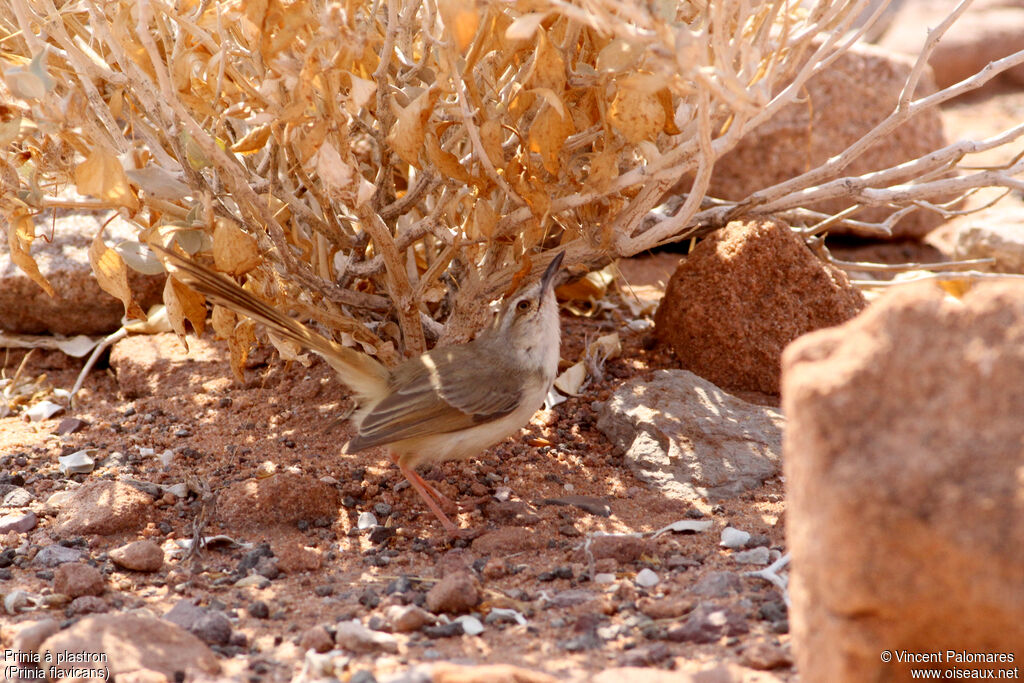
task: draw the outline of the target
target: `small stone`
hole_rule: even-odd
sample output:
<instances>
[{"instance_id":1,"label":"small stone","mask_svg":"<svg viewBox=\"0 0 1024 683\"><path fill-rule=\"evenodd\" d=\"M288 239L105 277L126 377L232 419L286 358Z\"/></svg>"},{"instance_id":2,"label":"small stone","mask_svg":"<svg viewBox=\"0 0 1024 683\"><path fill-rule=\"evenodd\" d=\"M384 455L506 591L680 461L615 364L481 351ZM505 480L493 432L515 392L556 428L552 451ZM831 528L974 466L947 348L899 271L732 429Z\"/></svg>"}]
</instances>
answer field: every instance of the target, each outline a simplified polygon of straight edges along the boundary
<instances>
[{"instance_id":1,"label":"small stone","mask_svg":"<svg viewBox=\"0 0 1024 683\"><path fill-rule=\"evenodd\" d=\"M164 619L180 626L207 643L223 645L230 641L232 629L230 622L224 614L217 610L201 607L189 600L183 599L164 615Z\"/></svg>"},{"instance_id":2,"label":"small stone","mask_svg":"<svg viewBox=\"0 0 1024 683\"><path fill-rule=\"evenodd\" d=\"M36 514L31 511L27 511L26 513L7 515L0 517L0 534L6 534L10 532L23 533L31 530L37 525L38 521Z\"/></svg>"},{"instance_id":3,"label":"small stone","mask_svg":"<svg viewBox=\"0 0 1024 683\"><path fill-rule=\"evenodd\" d=\"M712 643L716 641L723 636L735 636L749 632L749 627L743 615L730 607L720 607L709 604L700 604L688 617L686 621L682 626L669 630L665 637L670 641L679 642Z\"/></svg>"},{"instance_id":4,"label":"small stone","mask_svg":"<svg viewBox=\"0 0 1024 683\"><path fill-rule=\"evenodd\" d=\"M278 558L264 556L259 558L254 569L255 573L271 581L277 579L280 575L279 562Z\"/></svg>"},{"instance_id":5,"label":"small stone","mask_svg":"<svg viewBox=\"0 0 1024 683\"><path fill-rule=\"evenodd\" d=\"M53 568L66 563L77 562L83 557L84 553L80 550L76 548L67 547L57 544L42 547L33 560L33 563L40 566Z\"/></svg>"},{"instance_id":6,"label":"small stone","mask_svg":"<svg viewBox=\"0 0 1024 683\"><path fill-rule=\"evenodd\" d=\"M656 643L648 646L633 649L626 652L620 658L619 663L621 666L632 667L650 667L655 666L667 659L669 656L668 648L662 643Z\"/></svg>"},{"instance_id":7,"label":"small stone","mask_svg":"<svg viewBox=\"0 0 1024 683\"><path fill-rule=\"evenodd\" d=\"M432 612L438 612L455 614L467 612L479 603L480 597L476 582L470 574L462 569L449 574L431 588L426 595L426 606Z\"/></svg>"},{"instance_id":8,"label":"small stone","mask_svg":"<svg viewBox=\"0 0 1024 683\"><path fill-rule=\"evenodd\" d=\"M601 535L592 537L589 542L589 547L580 550L573 558L577 561L587 561L592 558L587 557L585 550L589 550L593 560L599 560L605 558L615 559L620 565L635 562L643 555L652 553L652 544L648 541L633 535Z\"/></svg>"},{"instance_id":9,"label":"small stone","mask_svg":"<svg viewBox=\"0 0 1024 683\"><path fill-rule=\"evenodd\" d=\"M386 503L381 502L374 504L373 509L374 513L380 518L386 518L390 516L392 512L392 506Z\"/></svg>"},{"instance_id":10,"label":"small stone","mask_svg":"<svg viewBox=\"0 0 1024 683\"><path fill-rule=\"evenodd\" d=\"M105 584L104 577L98 569L86 564L69 562L58 566L54 573L54 591L74 598L85 595L99 596L105 591Z\"/></svg>"},{"instance_id":11,"label":"small stone","mask_svg":"<svg viewBox=\"0 0 1024 683\"><path fill-rule=\"evenodd\" d=\"M402 633L414 632L419 630L428 624L436 622L436 616L415 605L391 605L385 611L385 616L394 631Z\"/></svg>"},{"instance_id":12,"label":"small stone","mask_svg":"<svg viewBox=\"0 0 1024 683\"><path fill-rule=\"evenodd\" d=\"M766 565L769 563L771 554L769 548L761 546L748 550L738 552L733 555L733 560L737 563L741 564Z\"/></svg>"},{"instance_id":13,"label":"small stone","mask_svg":"<svg viewBox=\"0 0 1024 683\"><path fill-rule=\"evenodd\" d=\"M637 608L643 614L653 619L671 619L678 618L692 611L696 602L692 599L673 595L661 599L643 598L637 602Z\"/></svg>"},{"instance_id":14,"label":"small stone","mask_svg":"<svg viewBox=\"0 0 1024 683\"><path fill-rule=\"evenodd\" d=\"M650 588L658 584L660 579L654 571L648 568L643 568L637 575L634 582L639 586L645 588Z\"/></svg>"},{"instance_id":15,"label":"small stone","mask_svg":"<svg viewBox=\"0 0 1024 683\"><path fill-rule=\"evenodd\" d=\"M334 645L334 639L323 625L318 625L305 630L300 637L298 645L299 649L303 652L312 650L318 653L323 653L332 649Z\"/></svg>"},{"instance_id":16,"label":"small stone","mask_svg":"<svg viewBox=\"0 0 1024 683\"><path fill-rule=\"evenodd\" d=\"M464 631L461 622L455 621L443 624L423 626L422 633L430 639L454 637L464 635Z\"/></svg>"},{"instance_id":17,"label":"small stone","mask_svg":"<svg viewBox=\"0 0 1024 683\"><path fill-rule=\"evenodd\" d=\"M58 424L53 433L56 435L65 435L74 433L82 429L83 427L88 425L87 421L74 417L64 417Z\"/></svg>"},{"instance_id":18,"label":"small stone","mask_svg":"<svg viewBox=\"0 0 1024 683\"><path fill-rule=\"evenodd\" d=\"M0 507L13 508L21 508L30 504L34 498L32 494L27 490L21 487L15 486L4 494L0 503Z\"/></svg>"},{"instance_id":19,"label":"small stone","mask_svg":"<svg viewBox=\"0 0 1024 683\"><path fill-rule=\"evenodd\" d=\"M376 652L398 653L398 643L394 636L369 629L357 620L337 623L335 634L335 642L338 646L356 654Z\"/></svg>"},{"instance_id":20,"label":"small stone","mask_svg":"<svg viewBox=\"0 0 1024 683\"><path fill-rule=\"evenodd\" d=\"M271 584L270 580L262 576L255 574L253 574L240 579L233 584L235 588L248 588L250 587L262 589L268 588Z\"/></svg>"},{"instance_id":21,"label":"small stone","mask_svg":"<svg viewBox=\"0 0 1024 683\"><path fill-rule=\"evenodd\" d=\"M752 535L748 532L731 527L724 528L721 534L720 546L732 549L737 549L745 547Z\"/></svg>"},{"instance_id":22,"label":"small stone","mask_svg":"<svg viewBox=\"0 0 1024 683\"><path fill-rule=\"evenodd\" d=\"M247 611L250 616L257 619L266 619L270 617L269 607L265 601L257 600L249 604Z\"/></svg>"},{"instance_id":23,"label":"small stone","mask_svg":"<svg viewBox=\"0 0 1024 683\"><path fill-rule=\"evenodd\" d=\"M95 467L95 460L91 457L91 453L95 453L94 449L87 449L78 451L67 455L58 457L59 469L61 473L66 476L77 474L86 474L92 472Z\"/></svg>"},{"instance_id":24,"label":"small stone","mask_svg":"<svg viewBox=\"0 0 1024 683\"><path fill-rule=\"evenodd\" d=\"M691 590L694 594L706 597L724 597L732 593L738 592L742 587L742 583L739 576L732 572L709 572L694 584Z\"/></svg>"},{"instance_id":25,"label":"small stone","mask_svg":"<svg viewBox=\"0 0 1024 683\"><path fill-rule=\"evenodd\" d=\"M110 608L109 604L102 598L90 595L83 595L72 600L68 608L72 615L80 615L109 612Z\"/></svg>"},{"instance_id":26,"label":"small stone","mask_svg":"<svg viewBox=\"0 0 1024 683\"><path fill-rule=\"evenodd\" d=\"M357 521L357 528L361 530L369 529L378 525L377 517L372 512L366 511L359 514Z\"/></svg>"},{"instance_id":27,"label":"small stone","mask_svg":"<svg viewBox=\"0 0 1024 683\"><path fill-rule=\"evenodd\" d=\"M593 578L594 583L601 585L611 584L616 581L616 575L613 573L596 573Z\"/></svg>"},{"instance_id":28,"label":"small stone","mask_svg":"<svg viewBox=\"0 0 1024 683\"><path fill-rule=\"evenodd\" d=\"M745 647L741 654L741 663L745 666L758 670L768 670L791 666L792 659L783 648L778 645L765 640L759 640Z\"/></svg>"},{"instance_id":29,"label":"small stone","mask_svg":"<svg viewBox=\"0 0 1024 683\"><path fill-rule=\"evenodd\" d=\"M566 608L580 605L595 599L597 596L594 592L582 589L570 589L555 593L555 595L545 602L546 604L558 608Z\"/></svg>"},{"instance_id":30,"label":"small stone","mask_svg":"<svg viewBox=\"0 0 1024 683\"><path fill-rule=\"evenodd\" d=\"M479 619L470 615L460 617L456 620L462 625L464 633L470 636L474 636L478 635L484 631L484 626Z\"/></svg>"},{"instance_id":31,"label":"small stone","mask_svg":"<svg viewBox=\"0 0 1024 683\"><path fill-rule=\"evenodd\" d=\"M148 540L139 540L111 550L109 554L111 560L119 566L130 570L144 572L153 572L158 571L163 567L164 557L162 549L155 542Z\"/></svg>"}]
</instances>

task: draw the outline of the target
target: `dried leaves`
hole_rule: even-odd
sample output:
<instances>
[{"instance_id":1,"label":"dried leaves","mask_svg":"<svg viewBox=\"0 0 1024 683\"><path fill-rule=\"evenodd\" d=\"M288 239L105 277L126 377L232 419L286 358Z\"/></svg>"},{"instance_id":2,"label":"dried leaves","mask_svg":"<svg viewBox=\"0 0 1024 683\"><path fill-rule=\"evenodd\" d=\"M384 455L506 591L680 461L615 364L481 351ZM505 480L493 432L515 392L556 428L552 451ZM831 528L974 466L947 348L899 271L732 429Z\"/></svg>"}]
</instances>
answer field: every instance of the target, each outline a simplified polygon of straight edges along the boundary
<instances>
[{"instance_id":1,"label":"dried leaves","mask_svg":"<svg viewBox=\"0 0 1024 683\"><path fill-rule=\"evenodd\" d=\"M789 41L816 14L780 0L653 3L461 0L316 3L300 0L232 0L138 5L127 0L88 4L54 15L43 0L15 0L0 7L5 56L15 57L0 86L16 103L0 111L0 142L4 142L0 211L8 220L8 243L16 261L41 287L48 288L31 257L32 215L45 209L46 191L72 181L77 192L137 223L139 242L125 252L130 267L150 267L144 243L170 240L291 310L316 311L319 320L373 320L374 326L340 336L382 349L421 347L423 318L446 321L450 337L465 336L489 299L504 290L532 252L569 247L569 261L597 265L623 249L663 190L699 164L703 141L761 111L759 97L785 78L800 51ZM130 316L141 315L127 287L125 259L97 238L89 255L102 287L122 300ZM202 329L205 303L173 278L164 291L174 330ZM253 327L217 310L213 327L231 340L233 369L240 374L253 334ZM55 21L62 25L40 37L37 27ZM449 291L460 292L453 311ZM699 121L697 103L708 102Z\"/></svg>"}]
</instances>

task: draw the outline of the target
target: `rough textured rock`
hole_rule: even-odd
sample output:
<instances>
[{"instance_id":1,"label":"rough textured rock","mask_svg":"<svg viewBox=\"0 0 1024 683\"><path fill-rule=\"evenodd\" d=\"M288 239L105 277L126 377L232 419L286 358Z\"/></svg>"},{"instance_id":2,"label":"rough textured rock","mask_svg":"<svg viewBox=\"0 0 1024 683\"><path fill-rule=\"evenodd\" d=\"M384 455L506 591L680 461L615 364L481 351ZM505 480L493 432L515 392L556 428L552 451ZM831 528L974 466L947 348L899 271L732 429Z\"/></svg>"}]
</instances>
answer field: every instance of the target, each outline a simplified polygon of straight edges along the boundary
<instances>
[{"instance_id":1,"label":"rough textured rock","mask_svg":"<svg viewBox=\"0 0 1024 683\"><path fill-rule=\"evenodd\" d=\"M0 329L9 332L32 334L54 333L68 335L84 334L93 335L105 334L120 328L124 307L120 301L100 289L92 272L88 257L89 245L107 217L99 214L64 214L51 223L37 226L37 230L48 235L53 230L52 240L46 243L41 239L34 242L32 251L41 272L56 290L56 297L52 298L30 279L11 261L8 248L0 249ZM161 301L164 276L146 276L129 270L129 285L143 309ZM124 221L114 220L103 230L107 243L111 246L136 234L135 230Z\"/></svg>"},{"instance_id":2,"label":"rough textured rock","mask_svg":"<svg viewBox=\"0 0 1024 683\"><path fill-rule=\"evenodd\" d=\"M647 380L632 380L622 385L605 404L599 416L597 427L625 453L626 462L639 478L659 488L668 497L687 500L729 497L755 487L779 473L783 418L777 410L745 402L724 392L713 384L687 371L658 370Z\"/></svg>"},{"instance_id":3,"label":"rough textured rock","mask_svg":"<svg viewBox=\"0 0 1024 683\"><path fill-rule=\"evenodd\" d=\"M57 519L57 533L63 536L72 536L88 534L109 535L142 528L148 522L151 510L152 500L148 495L125 483L112 481L97 481L87 483L73 492L67 504L62 507Z\"/></svg>"},{"instance_id":4,"label":"rough textured rock","mask_svg":"<svg viewBox=\"0 0 1024 683\"><path fill-rule=\"evenodd\" d=\"M755 191L797 176L820 165L858 140L893 111L913 63L912 58L867 46L856 46L835 61L830 68L809 81L802 97L742 139L736 147L716 162L709 192L711 196L740 200ZM855 176L902 163L947 145L939 112L932 108L913 118L856 159L843 171L844 175ZM941 224L944 220L934 212L918 211L900 220L893 228L893 237L920 237ZM841 199L809 204L807 208L826 213L838 212L848 206ZM857 220L877 221L889 216L891 209L869 208L858 212ZM919 97L935 90L931 75L925 74L917 91ZM846 229L833 229L834 234Z\"/></svg>"},{"instance_id":5,"label":"rough textured rock","mask_svg":"<svg viewBox=\"0 0 1024 683\"><path fill-rule=\"evenodd\" d=\"M1009 211L999 208L979 213L967 223L956 230L953 239L956 259L993 258L994 262L991 266L978 268L995 272L1024 274L1024 208Z\"/></svg>"},{"instance_id":6,"label":"rough textured rock","mask_svg":"<svg viewBox=\"0 0 1024 683\"><path fill-rule=\"evenodd\" d=\"M109 554L111 560L119 566L133 571L150 572L158 571L162 568L164 560L163 552L159 545L150 540L139 540L112 550Z\"/></svg>"},{"instance_id":7,"label":"rough textured rock","mask_svg":"<svg viewBox=\"0 0 1024 683\"><path fill-rule=\"evenodd\" d=\"M232 485L222 494L218 508L224 523L233 528L251 528L285 524L292 525L300 521L312 522L320 518L334 519L340 506L338 493L335 488L311 476L287 472L282 472L266 478L246 480Z\"/></svg>"},{"instance_id":8,"label":"rough textured rock","mask_svg":"<svg viewBox=\"0 0 1024 683\"><path fill-rule=\"evenodd\" d=\"M339 622L335 628L335 641L338 646L350 652L358 654L364 653L385 652L395 654L399 651L398 643L394 635L371 630L357 620Z\"/></svg>"},{"instance_id":9,"label":"rough textured rock","mask_svg":"<svg viewBox=\"0 0 1024 683\"><path fill-rule=\"evenodd\" d=\"M865 306L863 295L851 285L845 274L816 258L799 237L783 225L771 222L732 223L702 242L682 261L671 279L655 317L657 337L669 343L684 367L724 388L778 393L781 352L785 346L803 333L845 322Z\"/></svg>"},{"instance_id":10,"label":"rough textured rock","mask_svg":"<svg viewBox=\"0 0 1024 683\"><path fill-rule=\"evenodd\" d=\"M60 630L60 625L57 620L50 618L45 618L38 621L29 622L18 625L13 637L4 642L11 642L11 648L16 652L36 652L40 645L48 638Z\"/></svg>"},{"instance_id":11,"label":"rough textured rock","mask_svg":"<svg viewBox=\"0 0 1024 683\"><path fill-rule=\"evenodd\" d=\"M30 510L26 512L10 514L0 517L0 534L6 534L10 532L23 533L32 529L37 525L38 521L36 514Z\"/></svg>"},{"instance_id":12,"label":"rough textured rock","mask_svg":"<svg viewBox=\"0 0 1024 683\"><path fill-rule=\"evenodd\" d=\"M1024 5L1018 2L1003 0L979 0L949 28L937 45L929 60L937 84L942 88L974 75L990 62L1024 49ZM913 0L902 5L889 30L880 42L883 47L910 55L919 54L926 40L929 28L937 26L958 4L957 0ZM994 80L1024 85L1024 66L1018 65Z\"/></svg>"},{"instance_id":13,"label":"rough textured rock","mask_svg":"<svg viewBox=\"0 0 1024 683\"><path fill-rule=\"evenodd\" d=\"M1020 496L1024 435L1024 284L1011 281L978 286L956 301L926 282L905 286L888 294L847 325L811 334L795 342L784 355L783 402L789 420L785 441L785 469L789 499L787 535L793 558L791 618L798 669L805 680L852 681L909 680L908 664L880 662L882 651L936 652L944 650L1015 653L1018 663L1024 655L1024 582L1024 497Z\"/></svg>"},{"instance_id":14,"label":"rough textured rock","mask_svg":"<svg viewBox=\"0 0 1024 683\"><path fill-rule=\"evenodd\" d=\"M426 595L426 607L432 612L439 612L457 614L468 612L480 602L480 596L476 581L467 571L457 571L447 575L432 587Z\"/></svg>"},{"instance_id":15,"label":"rough textured rock","mask_svg":"<svg viewBox=\"0 0 1024 683\"><path fill-rule=\"evenodd\" d=\"M199 606L189 600L180 600L175 606L164 615L163 619L182 627L205 642L211 644L225 644L230 640L232 629L230 622L226 616L219 611Z\"/></svg>"},{"instance_id":16,"label":"rough textured rock","mask_svg":"<svg viewBox=\"0 0 1024 683\"><path fill-rule=\"evenodd\" d=\"M186 672L214 675L220 673L220 666L214 653L196 637L174 624L152 617L126 613L116 613L87 617L79 620L66 629L49 638L42 644L40 653L48 653L55 662L57 653L65 652L90 654L105 653L108 659L104 664L112 675L120 680L120 676L146 670L160 672L172 680L182 680Z\"/></svg>"},{"instance_id":17,"label":"rough textured rock","mask_svg":"<svg viewBox=\"0 0 1024 683\"><path fill-rule=\"evenodd\" d=\"M78 563L65 563L56 568L53 581L54 592L64 594L74 598L85 595L97 596L102 594L105 590L105 583L102 573L96 568L86 564Z\"/></svg>"}]
</instances>

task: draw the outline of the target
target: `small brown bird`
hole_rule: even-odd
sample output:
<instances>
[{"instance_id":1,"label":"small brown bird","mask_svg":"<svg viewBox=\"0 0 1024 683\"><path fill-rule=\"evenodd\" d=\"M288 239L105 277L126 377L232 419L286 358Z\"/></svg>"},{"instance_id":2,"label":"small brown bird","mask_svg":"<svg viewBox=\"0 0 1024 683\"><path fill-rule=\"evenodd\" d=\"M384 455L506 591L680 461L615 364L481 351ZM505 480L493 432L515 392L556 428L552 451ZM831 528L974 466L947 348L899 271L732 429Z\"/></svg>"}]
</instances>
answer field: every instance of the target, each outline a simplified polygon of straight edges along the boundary
<instances>
[{"instance_id":1,"label":"small brown bird","mask_svg":"<svg viewBox=\"0 0 1024 683\"><path fill-rule=\"evenodd\" d=\"M459 531L439 506L452 503L414 471L417 464L472 457L517 431L540 408L555 379L559 357L560 323L553 285L565 252L556 255L538 281L522 287L506 300L492 324L469 343L434 349L389 369L368 355L342 346L285 315L224 276L168 250L154 246L170 267L172 275L218 304L264 324L276 334L318 353L335 369L341 379L353 392L359 404L351 419L357 433L342 450L351 454L381 445L388 447L393 461L449 533L456 535Z\"/></svg>"}]
</instances>

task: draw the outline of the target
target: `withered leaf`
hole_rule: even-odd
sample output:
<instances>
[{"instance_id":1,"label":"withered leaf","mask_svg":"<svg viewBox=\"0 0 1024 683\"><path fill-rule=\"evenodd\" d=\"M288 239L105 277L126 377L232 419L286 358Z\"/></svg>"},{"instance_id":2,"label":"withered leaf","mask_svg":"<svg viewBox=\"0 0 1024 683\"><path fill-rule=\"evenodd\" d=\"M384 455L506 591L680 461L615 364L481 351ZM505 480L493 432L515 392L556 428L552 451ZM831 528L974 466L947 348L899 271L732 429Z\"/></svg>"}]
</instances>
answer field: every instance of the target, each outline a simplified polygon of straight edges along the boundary
<instances>
[{"instance_id":1,"label":"withered leaf","mask_svg":"<svg viewBox=\"0 0 1024 683\"><path fill-rule=\"evenodd\" d=\"M163 296L171 326L174 331L187 347L185 322L186 318L190 322L197 335L201 335L205 328L206 309L204 297L176 279L173 275L169 275L166 281Z\"/></svg>"},{"instance_id":2,"label":"withered leaf","mask_svg":"<svg viewBox=\"0 0 1024 683\"><path fill-rule=\"evenodd\" d=\"M652 83L652 78L628 78L619 82L617 91L608 112L608 118L613 127L617 130L631 143L636 144L646 140L653 140L665 127L667 118L666 111Z\"/></svg>"},{"instance_id":3,"label":"withered leaf","mask_svg":"<svg viewBox=\"0 0 1024 683\"><path fill-rule=\"evenodd\" d=\"M439 93L436 89L432 88L422 93L400 112L387 138L388 144L401 159L410 165L420 168L419 153L423 148L425 136L425 125L431 114Z\"/></svg>"},{"instance_id":4,"label":"withered leaf","mask_svg":"<svg viewBox=\"0 0 1024 683\"><path fill-rule=\"evenodd\" d=\"M128 272L126 264L120 255L115 250L108 248L102 239L102 232L98 232L89 249L89 259L98 283L103 290L122 301L125 308L125 314L130 319L146 320L147 316L135 300L128 284Z\"/></svg>"},{"instance_id":5,"label":"withered leaf","mask_svg":"<svg viewBox=\"0 0 1024 683\"><path fill-rule=\"evenodd\" d=\"M550 42L546 31L541 30L538 34L538 40L534 55L534 62L526 78L526 86L530 88L547 88L557 94L561 94L564 90L566 85L566 73L565 62L559 50Z\"/></svg>"},{"instance_id":6,"label":"withered leaf","mask_svg":"<svg viewBox=\"0 0 1024 683\"><path fill-rule=\"evenodd\" d=\"M270 124L265 124L253 128L234 144L230 148L232 152L244 154L251 154L263 149L269 139L271 128Z\"/></svg>"},{"instance_id":7,"label":"withered leaf","mask_svg":"<svg viewBox=\"0 0 1024 683\"><path fill-rule=\"evenodd\" d=\"M531 125L529 132L529 148L531 152L540 153L545 170L552 174L557 174L560 167L559 155L566 140L575 130L571 117L560 115L556 108L546 103Z\"/></svg>"},{"instance_id":8,"label":"withered leaf","mask_svg":"<svg viewBox=\"0 0 1024 683\"><path fill-rule=\"evenodd\" d=\"M436 134L431 133L425 137L425 149L429 162L443 174L460 182L468 184L473 183L474 179L461 164L456 156L442 149Z\"/></svg>"},{"instance_id":9,"label":"withered leaf","mask_svg":"<svg viewBox=\"0 0 1024 683\"><path fill-rule=\"evenodd\" d=\"M230 361L232 372L239 382L245 382L244 371L250 348L255 344L254 322L247 319L241 321L234 329L228 339L230 355Z\"/></svg>"},{"instance_id":10,"label":"withered leaf","mask_svg":"<svg viewBox=\"0 0 1024 683\"><path fill-rule=\"evenodd\" d=\"M237 275L245 274L260 264L262 260L256 239L247 234L229 220L218 220L213 237L213 254L215 266L219 271Z\"/></svg>"},{"instance_id":11,"label":"withered leaf","mask_svg":"<svg viewBox=\"0 0 1024 683\"><path fill-rule=\"evenodd\" d=\"M475 37L480 21L480 15L479 10L475 3L458 0L438 0L438 7L446 29L453 35L459 50L464 54Z\"/></svg>"},{"instance_id":12,"label":"withered leaf","mask_svg":"<svg viewBox=\"0 0 1024 683\"><path fill-rule=\"evenodd\" d=\"M116 154L109 150L97 146L89 154L75 169L76 188L79 193L107 201L134 210L139 208L138 200L132 191L122 165Z\"/></svg>"},{"instance_id":13,"label":"withered leaf","mask_svg":"<svg viewBox=\"0 0 1024 683\"><path fill-rule=\"evenodd\" d=\"M17 209L9 219L8 236L8 242L12 261L34 282L38 285L51 297L55 297L56 293L49 281L42 275L35 260L30 253L30 245L34 238L34 223L31 216L24 209Z\"/></svg>"}]
</instances>

